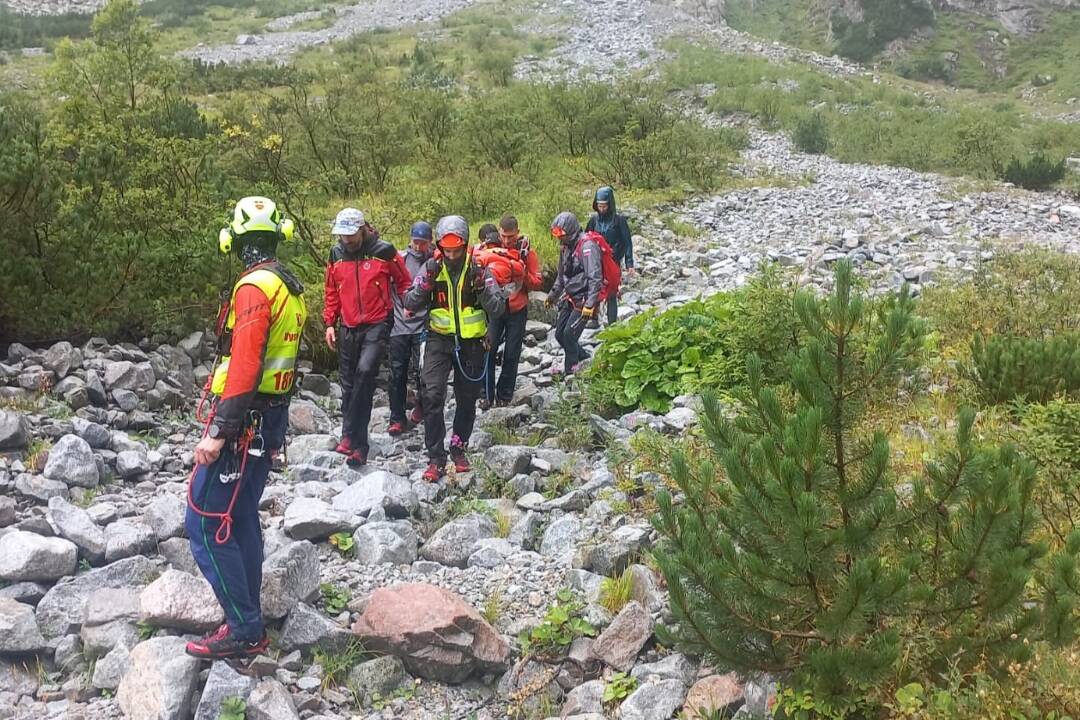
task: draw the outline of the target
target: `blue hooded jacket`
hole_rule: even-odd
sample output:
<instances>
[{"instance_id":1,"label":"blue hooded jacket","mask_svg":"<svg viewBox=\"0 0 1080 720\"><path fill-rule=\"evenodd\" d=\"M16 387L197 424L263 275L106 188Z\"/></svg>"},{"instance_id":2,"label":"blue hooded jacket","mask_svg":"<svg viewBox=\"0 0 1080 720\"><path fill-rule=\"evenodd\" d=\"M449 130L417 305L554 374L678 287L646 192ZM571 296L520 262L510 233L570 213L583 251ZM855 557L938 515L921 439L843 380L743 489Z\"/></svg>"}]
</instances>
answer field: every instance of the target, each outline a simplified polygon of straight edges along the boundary
<instances>
[{"instance_id":1,"label":"blue hooded jacket","mask_svg":"<svg viewBox=\"0 0 1080 720\"><path fill-rule=\"evenodd\" d=\"M619 264L632 269L634 264L631 232L624 216L618 214L615 199L615 194L613 188L609 186L603 186L597 190L594 197L593 206L594 212L587 223L586 231L596 231L603 235L612 249L614 258ZM597 208L599 202L608 202L608 208L605 214L601 216Z\"/></svg>"}]
</instances>

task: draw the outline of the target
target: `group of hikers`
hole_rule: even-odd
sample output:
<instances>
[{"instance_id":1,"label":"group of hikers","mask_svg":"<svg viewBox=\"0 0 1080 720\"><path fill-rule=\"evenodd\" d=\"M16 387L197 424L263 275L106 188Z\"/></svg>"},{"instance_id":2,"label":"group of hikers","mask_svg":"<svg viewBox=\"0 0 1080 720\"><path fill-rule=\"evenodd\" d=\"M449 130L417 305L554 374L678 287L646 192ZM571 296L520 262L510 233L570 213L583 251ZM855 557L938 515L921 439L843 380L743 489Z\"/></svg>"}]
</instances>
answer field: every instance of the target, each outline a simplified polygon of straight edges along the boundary
<instances>
[{"instance_id":1,"label":"group of hikers","mask_svg":"<svg viewBox=\"0 0 1080 720\"><path fill-rule=\"evenodd\" d=\"M389 434L395 436L422 422L428 462L422 479L437 483L445 474L448 458L459 474L470 470L466 452L478 409L511 404L515 392L530 303L529 293L544 289L540 260L512 214L480 227L473 245L468 221L456 214L412 224L408 246L401 252L384 240L359 209L347 208L338 212L331 230L334 241L326 268L323 318L326 344L338 353L342 399L342 434L336 448L352 467L366 464L370 449L369 432L377 379L384 357L389 355ZM255 656L269 647L260 607L263 548L258 508L274 457L284 445L302 332L307 316L302 283L277 258L277 244L292 237L293 224L268 197L246 197L236 204L230 224L219 233L219 250L238 257L244 268L219 316L218 360L208 384L213 400L203 436L195 448L185 525L195 559L223 607L226 622L207 637L187 643L188 654L209 659ZM627 221L617 210L613 188L601 187L594 196L593 212L584 229L573 212L559 213L549 227L559 244L558 267L544 304L556 307L555 336L564 353L564 363L552 375L572 375L589 356L578 341L587 326L597 327L602 305L609 323L618 320L618 294L623 267L633 274L632 240ZM451 372L456 403L448 447L444 411Z\"/></svg>"}]
</instances>

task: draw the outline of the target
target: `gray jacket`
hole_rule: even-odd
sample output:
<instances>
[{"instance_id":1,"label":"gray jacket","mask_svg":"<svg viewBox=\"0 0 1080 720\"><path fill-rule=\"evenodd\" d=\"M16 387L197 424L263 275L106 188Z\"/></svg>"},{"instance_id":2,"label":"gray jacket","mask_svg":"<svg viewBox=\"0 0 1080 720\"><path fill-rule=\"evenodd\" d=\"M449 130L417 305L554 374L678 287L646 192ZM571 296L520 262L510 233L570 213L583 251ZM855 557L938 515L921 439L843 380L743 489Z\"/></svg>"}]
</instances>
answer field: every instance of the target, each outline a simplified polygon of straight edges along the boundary
<instances>
[{"instance_id":1,"label":"gray jacket","mask_svg":"<svg viewBox=\"0 0 1080 720\"><path fill-rule=\"evenodd\" d=\"M603 285L602 253L596 242L583 238L583 233L579 222L573 213L565 212L558 215L551 226L562 228L565 233L562 242L556 280L549 294L549 300L557 303L564 295L569 297L575 308L589 307L596 308Z\"/></svg>"},{"instance_id":2,"label":"gray jacket","mask_svg":"<svg viewBox=\"0 0 1080 720\"><path fill-rule=\"evenodd\" d=\"M405 316L405 306L403 297L393 292L394 308L394 325L390 336L409 335L417 334L425 330L427 319L427 311L423 310L407 318ZM399 253L403 260L409 272L411 277L415 278L423 271L426 261L432 257L431 253L419 253L409 247Z\"/></svg>"}]
</instances>

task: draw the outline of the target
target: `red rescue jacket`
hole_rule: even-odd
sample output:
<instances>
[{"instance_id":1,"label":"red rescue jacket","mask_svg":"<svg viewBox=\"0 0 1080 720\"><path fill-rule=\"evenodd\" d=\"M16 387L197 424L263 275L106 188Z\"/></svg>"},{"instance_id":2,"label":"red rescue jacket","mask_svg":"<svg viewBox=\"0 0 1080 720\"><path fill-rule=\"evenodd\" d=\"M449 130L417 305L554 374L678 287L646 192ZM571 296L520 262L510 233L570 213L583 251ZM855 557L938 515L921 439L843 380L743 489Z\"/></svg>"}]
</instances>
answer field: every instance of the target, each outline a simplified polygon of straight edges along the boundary
<instances>
[{"instance_id":1,"label":"red rescue jacket","mask_svg":"<svg viewBox=\"0 0 1080 720\"><path fill-rule=\"evenodd\" d=\"M354 252L349 252L340 241L331 250L326 271L323 319L326 326L333 326L339 318L344 326L353 327L386 321L393 313L392 292L403 297L412 280L403 260L391 244L374 238Z\"/></svg>"}]
</instances>

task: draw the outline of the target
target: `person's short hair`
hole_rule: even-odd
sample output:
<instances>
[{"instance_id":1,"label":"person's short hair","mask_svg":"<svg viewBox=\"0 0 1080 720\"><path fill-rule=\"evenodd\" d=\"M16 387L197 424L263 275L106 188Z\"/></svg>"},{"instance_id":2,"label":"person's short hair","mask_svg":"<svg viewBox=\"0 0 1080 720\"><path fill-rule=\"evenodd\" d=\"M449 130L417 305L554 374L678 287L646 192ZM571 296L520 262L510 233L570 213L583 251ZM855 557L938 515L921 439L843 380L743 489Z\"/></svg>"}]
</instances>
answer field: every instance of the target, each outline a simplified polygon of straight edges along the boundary
<instances>
[{"instance_id":1,"label":"person's short hair","mask_svg":"<svg viewBox=\"0 0 1080 720\"><path fill-rule=\"evenodd\" d=\"M478 233L481 243L492 242L498 239L498 228L493 224L487 223L480 228Z\"/></svg>"},{"instance_id":2,"label":"person's short hair","mask_svg":"<svg viewBox=\"0 0 1080 720\"><path fill-rule=\"evenodd\" d=\"M499 224L500 229L506 232L511 232L519 230L519 224L516 217L508 214L502 217Z\"/></svg>"}]
</instances>

